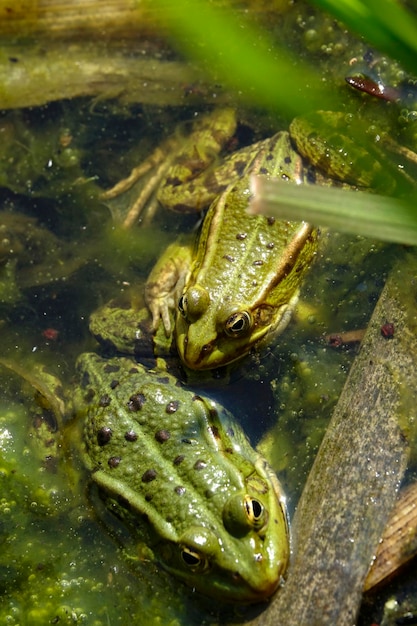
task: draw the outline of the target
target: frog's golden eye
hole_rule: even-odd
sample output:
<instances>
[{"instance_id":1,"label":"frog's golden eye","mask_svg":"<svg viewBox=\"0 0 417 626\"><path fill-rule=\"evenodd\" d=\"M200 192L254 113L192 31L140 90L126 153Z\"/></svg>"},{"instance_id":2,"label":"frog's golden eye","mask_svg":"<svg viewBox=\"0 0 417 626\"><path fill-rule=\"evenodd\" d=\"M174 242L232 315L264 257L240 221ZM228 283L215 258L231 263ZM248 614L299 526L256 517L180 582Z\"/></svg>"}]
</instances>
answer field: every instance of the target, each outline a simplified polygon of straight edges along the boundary
<instances>
[{"instance_id":1,"label":"frog's golden eye","mask_svg":"<svg viewBox=\"0 0 417 626\"><path fill-rule=\"evenodd\" d=\"M187 312L187 298L185 294L181 296L178 302L178 308L180 312L181 315L185 318L186 318Z\"/></svg>"},{"instance_id":2,"label":"frog's golden eye","mask_svg":"<svg viewBox=\"0 0 417 626\"><path fill-rule=\"evenodd\" d=\"M234 536L239 537L243 536L253 529L258 532L265 527L268 521L268 514L267 510L264 506L258 499L254 498L247 494L242 497L242 495L237 494L229 499L226 503L223 510L223 522L227 530Z\"/></svg>"},{"instance_id":3,"label":"frog's golden eye","mask_svg":"<svg viewBox=\"0 0 417 626\"><path fill-rule=\"evenodd\" d=\"M246 311L238 311L229 316L226 321L224 327L226 334L230 337L241 337L248 333L251 327L252 323L252 319L250 313Z\"/></svg>"},{"instance_id":4,"label":"frog's golden eye","mask_svg":"<svg viewBox=\"0 0 417 626\"><path fill-rule=\"evenodd\" d=\"M194 285L185 291L179 300L178 307L181 314L189 323L195 322L197 320L206 312L210 302L210 298L206 289L198 285Z\"/></svg>"},{"instance_id":5,"label":"frog's golden eye","mask_svg":"<svg viewBox=\"0 0 417 626\"><path fill-rule=\"evenodd\" d=\"M248 519L251 525L255 528L261 528L265 524L266 518L266 512L262 503L258 500L249 496L245 496L244 503Z\"/></svg>"},{"instance_id":6,"label":"frog's golden eye","mask_svg":"<svg viewBox=\"0 0 417 626\"><path fill-rule=\"evenodd\" d=\"M198 552L194 549L188 546L182 546L181 551L181 557L184 563L189 567L191 571L196 572L202 572L206 571L209 567L209 563L208 559L204 557Z\"/></svg>"}]
</instances>

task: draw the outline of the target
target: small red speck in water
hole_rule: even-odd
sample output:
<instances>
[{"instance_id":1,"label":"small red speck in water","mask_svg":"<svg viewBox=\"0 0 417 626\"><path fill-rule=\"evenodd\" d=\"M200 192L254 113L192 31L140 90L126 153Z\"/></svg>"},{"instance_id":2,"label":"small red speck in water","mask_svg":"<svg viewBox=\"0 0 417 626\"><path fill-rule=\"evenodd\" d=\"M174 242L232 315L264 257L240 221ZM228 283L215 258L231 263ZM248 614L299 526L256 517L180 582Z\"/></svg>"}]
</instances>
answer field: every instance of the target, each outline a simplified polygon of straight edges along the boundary
<instances>
[{"instance_id":1,"label":"small red speck in water","mask_svg":"<svg viewBox=\"0 0 417 626\"><path fill-rule=\"evenodd\" d=\"M42 331L42 336L46 339L51 341L55 341L57 340L59 335L59 331L53 328L47 328Z\"/></svg>"},{"instance_id":2,"label":"small red speck in water","mask_svg":"<svg viewBox=\"0 0 417 626\"><path fill-rule=\"evenodd\" d=\"M340 347L343 343L342 337L340 335L334 334L335 335L330 335L328 338L328 342L330 346L335 347Z\"/></svg>"},{"instance_id":3,"label":"small red speck in water","mask_svg":"<svg viewBox=\"0 0 417 626\"><path fill-rule=\"evenodd\" d=\"M394 324L389 322L387 322L381 326L381 333L384 338L389 339L393 337L394 335Z\"/></svg>"}]
</instances>

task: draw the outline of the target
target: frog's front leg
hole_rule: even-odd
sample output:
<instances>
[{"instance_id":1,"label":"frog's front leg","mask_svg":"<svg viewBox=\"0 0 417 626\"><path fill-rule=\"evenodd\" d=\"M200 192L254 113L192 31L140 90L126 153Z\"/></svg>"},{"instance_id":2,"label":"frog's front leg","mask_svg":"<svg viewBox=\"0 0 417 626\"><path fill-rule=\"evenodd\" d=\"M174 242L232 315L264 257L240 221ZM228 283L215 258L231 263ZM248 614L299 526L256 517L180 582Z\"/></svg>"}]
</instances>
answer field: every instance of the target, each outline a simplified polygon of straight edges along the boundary
<instances>
[{"instance_id":1,"label":"frog's front leg","mask_svg":"<svg viewBox=\"0 0 417 626\"><path fill-rule=\"evenodd\" d=\"M171 324L170 311L175 310L189 275L193 254L193 242L187 238L182 237L168 247L152 269L145 286L145 301L151 313L153 330L156 330L161 320L162 320L167 337L171 334Z\"/></svg>"}]
</instances>

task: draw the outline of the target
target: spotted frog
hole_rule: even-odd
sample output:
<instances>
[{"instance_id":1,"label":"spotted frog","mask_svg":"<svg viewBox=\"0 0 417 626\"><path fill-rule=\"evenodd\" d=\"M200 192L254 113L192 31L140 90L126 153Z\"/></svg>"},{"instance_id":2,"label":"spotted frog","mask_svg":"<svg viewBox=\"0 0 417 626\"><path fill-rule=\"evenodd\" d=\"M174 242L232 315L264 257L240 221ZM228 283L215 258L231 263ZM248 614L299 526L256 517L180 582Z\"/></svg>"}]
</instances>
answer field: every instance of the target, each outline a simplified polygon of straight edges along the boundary
<instances>
[{"instance_id":1,"label":"spotted frog","mask_svg":"<svg viewBox=\"0 0 417 626\"><path fill-rule=\"evenodd\" d=\"M280 132L273 137L238 152L225 161L221 171L225 178L217 170L204 178L215 198L206 214L197 245L180 241L169 246L150 274L145 290L145 297L153 318L154 329L162 321L168 335L171 331L170 310L176 310L174 335L180 358L189 369L202 370L224 366L244 356L253 346L282 332L286 326L297 301L301 280L309 267L316 252L318 230L305 222L281 222L262 216L249 216L246 211L250 197L250 174L256 172L299 183L306 182L306 172L301 158L293 148L288 132ZM175 187L171 177L167 188L160 192L161 201L179 210L197 197L197 207L203 205L195 179L186 185L184 198L179 199L179 186ZM231 179L235 181L228 185L222 181Z\"/></svg>"},{"instance_id":2,"label":"spotted frog","mask_svg":"<svg viewBox=\"0 0 417 626\"><path fill-rule=\"evenodd\" d=\"M200 370L217 368L236 361L262 342L269 341L284 330L297 302L300 285L316 253L318 230L305 222L286 222L246 214L250 196L250 176L254 174L276 177L297 184L317 183L327 185L344 183L361 187L392 186L392 180L379 160L358 146L356 141L343 136L342 131L346 130L347 116L341 113L319 112L293 121L289 129L230 155L220 166L213 161L228 137L236 129L236 115L231 109L223 109L203 118L193 134L184 140L175 162L168 156L161 167L163 174L157 197L163 205L176 211L198 211L211 203L204 220L198 242L181 240L171 245L157 262L148 279L145 290L145 297L156 329L162 320L167 335L171 334L172 316L174 311L174 335L180 358L189 369Z\"/></svg>"},{"instance_id":3,"label":"spotted frog","mask_svg":"<svg viewBox=\"0 0 417 626\"><path fill-rule=\"evenodd\" d=\"M149 370L127 357L104 359L95 354L85 353L76 362L81 384L76 396L77 412L85 416L83 455L92 479L104 496L108 508L121 518L138 538L143 541L143 534L155 558L161 565L197 590L220 600L248 603L265 600L275 591L286 570L289 553L288 531L284 497L276 476L265 461L250 445L244 433L226 410L210 399L187 390L172 376L163 370Z\"/></svg>"}]
</instances>

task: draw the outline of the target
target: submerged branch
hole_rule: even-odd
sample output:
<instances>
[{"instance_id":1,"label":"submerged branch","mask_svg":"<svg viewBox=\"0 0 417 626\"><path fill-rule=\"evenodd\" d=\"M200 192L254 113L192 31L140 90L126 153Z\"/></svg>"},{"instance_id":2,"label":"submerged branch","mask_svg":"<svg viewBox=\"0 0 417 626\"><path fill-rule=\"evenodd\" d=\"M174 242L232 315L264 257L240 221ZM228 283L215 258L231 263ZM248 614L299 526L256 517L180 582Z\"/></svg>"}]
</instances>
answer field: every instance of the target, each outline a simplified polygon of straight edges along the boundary
<instances>
[{"instance_id":1,"label":"submerged branch","mask_svg":"<svg viewBox=\"0 0 417 626\"><path fill-rule=\"evenodd\" d=\"M417 343L413 310L417 289L414 278L417 268L416 258L410 254L402 264L392 271L374 312L360 352L354 363L308 479L296 512L293 526L294 542L294 558L285 584L266 611L250 624L257 626L284 623L290 626L347 626L354 623L360 604L366 576L391 511L407 465L411 435L408 421L417 393L416 365ZM393 323L394 335L388 339L381 334L381 326L388 320Z\"/></svg>"}]
</instances>

